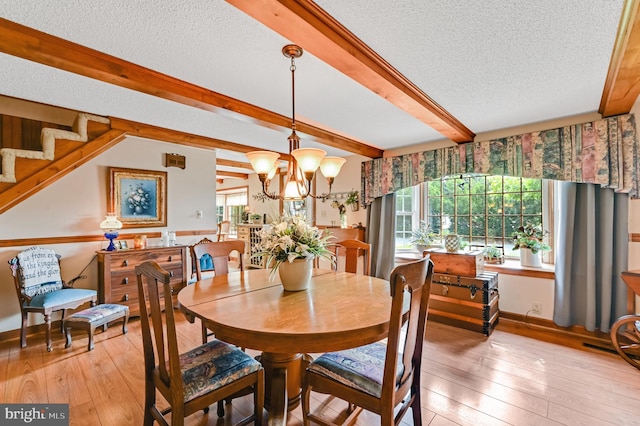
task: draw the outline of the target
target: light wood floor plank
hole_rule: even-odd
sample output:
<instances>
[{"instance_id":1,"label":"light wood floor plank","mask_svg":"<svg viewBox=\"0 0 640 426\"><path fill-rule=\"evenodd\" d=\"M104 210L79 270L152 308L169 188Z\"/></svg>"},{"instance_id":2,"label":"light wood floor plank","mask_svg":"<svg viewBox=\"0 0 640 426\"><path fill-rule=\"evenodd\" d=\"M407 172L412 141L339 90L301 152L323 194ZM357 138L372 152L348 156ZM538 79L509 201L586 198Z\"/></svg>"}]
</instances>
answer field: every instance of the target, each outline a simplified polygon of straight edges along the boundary
<instances>
[{"instance_id":1,"label":"light wood floor plank","mask_svg":"<svg viewBox=\"0 0 640 426\"><path fill-rule=\"evenodd\" d=\"M489 338L473 332L432 322L428 326L423 352L422 405L423 424L433 426L530 424L597 425L640 425L640 372L627 364L618 355L594 350L581 350L502 331L499 326ZM43 334L29 336L27 348L21 349L17 339L0 342L0 396L4 402L29 403L65 402L70 404L71 424L106 426L135 425L142 423L144 391L142 343L139 319L131 319L127 336L122 334L120 325L115 324L105 332L96 331L94 350L88 353L86 333L73 333L73 347L64 349L64 338L57 330L53 332L54 350L46 353ZM186 419L186 425L195 426L231 424L252 411L252 397L246 396L226 405L226 417L219 421L214 406L207 416L200 411ZM176 311L177 329L180 350L184 351L200 343L200 323L190 324ZM312 407L323 407L332 418L344 419L346 402L312 392ZM356 426L378 425L379 416L365 412L357 419ZM288 426L298 426L303 423L299 406L289 415ZM402 420L402 426L414 426L410 412ZM258 352L247 350L252 357Z\"/></svg>"},{"instance_id":2,"label":"light wood floor plank","mask_svg":"<svg viewBox=\"0 0 640 426\"><path fill-rule=\"evenodd\" d=\"M143 409L129 389L127 385L107 351L103 349L85 352L83 356L78 356L77 359L81 366L82 372L97 412L101 425L133 424L142 424L143 414ZM140 374L144 374L143 364L140 363ZM135 356L135 354L127 353L119 356ZM72 416L76 414L72 412Z\"/></svg>"},{"instance_id":3,"label":"light wood floor plank","mask_svg":"<svg viewBox=\"0 0 640 426\"><path fill-rule=\"evenodd\" d=\"M18 350L12 350L9 356L9 367L5 389L6 395L5 403L33 403L48 402L47 387L47 383L43 368L42 352L44 345L39 345L25 348L20 350L18 345Z\"/></svg>"},{"instance_id":4,"label":"light wood floor plank","mask_svg":"<svg viewBox=\"0 0 640 426\"><path fill-rule=\"evenodd\" d=\"M73 415L70 415L70 426L91 426L100 425L101 423L94 405L92 400L87 403L74 407L73 411Z\"/></svg>"}]
</instances>

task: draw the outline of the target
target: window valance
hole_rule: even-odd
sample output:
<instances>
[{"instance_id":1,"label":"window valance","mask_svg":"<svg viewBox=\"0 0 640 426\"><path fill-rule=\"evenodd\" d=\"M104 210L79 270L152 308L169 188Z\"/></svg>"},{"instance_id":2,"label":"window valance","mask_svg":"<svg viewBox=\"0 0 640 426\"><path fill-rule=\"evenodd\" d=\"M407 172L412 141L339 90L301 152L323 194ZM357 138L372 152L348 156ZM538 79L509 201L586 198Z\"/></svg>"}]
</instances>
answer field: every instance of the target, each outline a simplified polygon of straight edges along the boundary
<instances>
[{"instance_id":1,"label":"window valance","mask_svg":"<svg viewBox=\"0 0 640 426\"><path fill-rule=\"evenodd\" d=\"M639 153L634 114L626 114L595 121L480 142L472 142L451 147L377 159L361 163L362 197L366 205L376 198L427 181L450 175L472 173L578 182L593 183L612 188L617 192L626 192L633 198L639 198Z\"/></svg>"}]
</instances>

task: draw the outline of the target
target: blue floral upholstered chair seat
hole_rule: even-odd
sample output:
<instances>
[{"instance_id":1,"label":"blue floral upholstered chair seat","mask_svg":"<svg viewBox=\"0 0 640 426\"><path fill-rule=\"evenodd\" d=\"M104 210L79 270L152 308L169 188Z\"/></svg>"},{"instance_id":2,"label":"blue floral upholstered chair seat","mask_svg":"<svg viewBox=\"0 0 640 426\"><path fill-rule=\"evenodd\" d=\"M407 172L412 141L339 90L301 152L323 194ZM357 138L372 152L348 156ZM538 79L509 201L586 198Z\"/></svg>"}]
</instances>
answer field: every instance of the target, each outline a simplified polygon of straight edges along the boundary
<instances>
[{"instance_id":1,"label":"blue floral upholstered chair seat","mask_svg":"<svg viewBox=\"0 0 640 426\"><path fill-rule=\"evenodd\" d=\"M309 368L316 373L327 376L347 386L357 389L380 399L382 387L385 363L385 356L387 348L384 343L377 342L372 344L352 349L324 354L312 363ZM400 379L404 370L402 360L398 358L396 369L396 381Z\"/></svg>"},{"instance_id":2,"label":"blue floral upholstered chair seat","mask_svg":"<svg viewBox=\"0 0 640 426\"><path fill-rule=\"evenodd\" d=\"M379 415L381 426L399 425L407 410L411 408L414 425L422 425L420 401L420 370L433 266L431 259L427 256L417 261L398 266L392 272L390 278L391 307L388 337L386 343L379 342L352 349L323 354L307 367L303 380L302 403L303 421L305 425L312 421L326 426L333 423L310 410L310 395L312 391L335 396L348 402L348 416L342 424L353 424L363 408Z\"/></svg>"},{"instance_id":3,"label":"blue floral upholstered chair seat","mask_svg":"<svg viewBox=\"0 0 640 426\"><path fill-rule=\"evenodd\" d=\"M21 347L26 347L26 335L29 313L43 313L46 326L46 336L47 350L51 351L52 347L51 336L51 316L53 312L61 311L63 321L68 309L73 309L87 302L94 306L97 299L97 291L88 289L78 289L72 288L73 280L66 284L62 279L60 272L60 257L52 250L39 247L32 247L21 252L9 261L20 306L22 319L21 330Z\"/></svg>"},{"instance_id":4,"label":"blue floral upholstered chair seat","mask_svg":"<svg viewBox=\"0 0 640 426\"><path fill-rule=\"evenodd\" d=\"M200 410L208 411L211 404L218 402L218 416L224 416L222 402L252 392L254 403L254 413L241 421L242 425L253 420L257 426L262 424L264 403L264 370L260 363L236 347L218 340L213 340L179 355L170 282L170 274L151 260L136 266L145 369L145 381L144 426L151 426L154 420L161 424L167 424L164 415L171 413L171 425L184 425L184 418ZM160 410L156 405L156 388L170 405L170 409ZM164 294L164 303L161 303L160 293Z\"/></svg>"}]
</instances>

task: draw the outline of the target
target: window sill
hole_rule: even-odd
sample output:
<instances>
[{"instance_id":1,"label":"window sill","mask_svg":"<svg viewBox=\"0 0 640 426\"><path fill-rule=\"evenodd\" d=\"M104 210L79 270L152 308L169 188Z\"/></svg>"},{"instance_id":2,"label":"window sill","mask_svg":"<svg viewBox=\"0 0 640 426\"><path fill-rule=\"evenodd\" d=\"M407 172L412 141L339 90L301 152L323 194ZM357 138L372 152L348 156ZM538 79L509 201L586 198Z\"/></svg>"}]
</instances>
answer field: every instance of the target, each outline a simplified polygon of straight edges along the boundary
<instances>
[{"instance_id":1,"label":"window sill","mask_svg":"<svg viewBox=\"0 0 640 426\"><path fill-rule=\"evenodd\" d=\"M515 260L507 260L502 264L489 264L485 263L484 267L485 271L497 272L501 274L523 276L548 279L555 279L555 274L554 265L550 264L545 264L540 268L533 268L521 266L519 261ZM395 258L396 264L400 264L405 263L419 259L421 257L420 253L407 251L408 252L397 252Z\"/></svg>"}]
</instances>

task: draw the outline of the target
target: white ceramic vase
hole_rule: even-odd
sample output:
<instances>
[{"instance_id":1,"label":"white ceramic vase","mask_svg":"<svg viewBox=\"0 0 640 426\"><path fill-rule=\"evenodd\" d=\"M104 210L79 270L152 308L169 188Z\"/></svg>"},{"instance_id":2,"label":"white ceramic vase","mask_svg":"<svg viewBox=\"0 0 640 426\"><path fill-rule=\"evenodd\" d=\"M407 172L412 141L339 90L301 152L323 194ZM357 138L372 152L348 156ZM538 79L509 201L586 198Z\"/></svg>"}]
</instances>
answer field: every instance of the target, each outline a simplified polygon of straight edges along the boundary
<instances>
[{"instance_id":1,"label":"white ceramic vase","mask_svg":"<svg viewBox=\"0 0 640 426\"><path fill-rule=\"evenodd\" d=\"M531 249L527 248L522 248L521 246L520 251L520 258L522 266L539 268L542 266L541 257L541 252L533 253L532 254Z\"/></svg>"},{"instance_id":2,"label":"white ceramic vase","mask_svg":"<svg viewBox=\"0 0 640 426\"><path fill-rule=\"evenodd\" d=\"M300 291L305 290L308 288L312 274L313 266L313 260L302 258L300 259L296 259L291 262L285 261L278 266L278 272L284 289L288 291Z\"/></svg>"}]
</instances>

